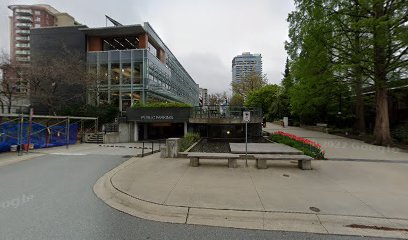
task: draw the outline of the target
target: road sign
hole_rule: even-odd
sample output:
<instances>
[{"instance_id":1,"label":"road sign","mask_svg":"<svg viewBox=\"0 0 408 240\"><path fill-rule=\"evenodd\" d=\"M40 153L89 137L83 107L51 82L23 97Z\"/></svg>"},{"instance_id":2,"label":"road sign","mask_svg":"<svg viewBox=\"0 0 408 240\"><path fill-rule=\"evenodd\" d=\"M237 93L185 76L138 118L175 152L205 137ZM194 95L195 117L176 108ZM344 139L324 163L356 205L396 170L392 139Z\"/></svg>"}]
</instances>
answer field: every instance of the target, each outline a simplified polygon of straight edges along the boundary
<instances>
[{"instance_id":1,"label":"road sign","mask_svg":"<svg viewBox=\"0 0 408 240\"><path fill-rule=\"evenodd\" d=\"M250 112L248 111L244 111L243 114L243 121L248 123L249 121L250 123Z\"/></svg>"}]
</instances>

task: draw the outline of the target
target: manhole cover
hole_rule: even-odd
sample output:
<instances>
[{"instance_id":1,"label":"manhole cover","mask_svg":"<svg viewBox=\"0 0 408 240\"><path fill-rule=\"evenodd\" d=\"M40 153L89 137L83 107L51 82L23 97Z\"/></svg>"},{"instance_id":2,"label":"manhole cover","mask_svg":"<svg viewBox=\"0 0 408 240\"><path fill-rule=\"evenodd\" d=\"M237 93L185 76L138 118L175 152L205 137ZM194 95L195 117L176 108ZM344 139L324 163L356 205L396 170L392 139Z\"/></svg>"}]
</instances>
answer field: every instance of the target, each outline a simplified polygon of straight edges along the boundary
<instances>
[{"instance_id":1,"label":"manhole cover","mask_svg":"<svg viewBox=\"0 0 408 240\"><path fill-rule=\"evenodd\" d=\"M314 212L320 212L320 209L316 207L310 207L309 209Z\"/></svg>"}]
</instances>

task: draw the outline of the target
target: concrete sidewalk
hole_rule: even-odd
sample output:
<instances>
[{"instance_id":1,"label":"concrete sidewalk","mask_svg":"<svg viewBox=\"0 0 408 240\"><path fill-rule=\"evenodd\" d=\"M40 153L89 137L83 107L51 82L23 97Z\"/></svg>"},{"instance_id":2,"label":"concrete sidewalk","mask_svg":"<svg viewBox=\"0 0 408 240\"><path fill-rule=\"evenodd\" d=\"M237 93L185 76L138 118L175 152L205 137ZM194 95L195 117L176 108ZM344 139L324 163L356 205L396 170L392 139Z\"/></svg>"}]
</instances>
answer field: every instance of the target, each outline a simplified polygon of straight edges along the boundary
<instances>
[{"instance_id":1,"label":"concrete sidewalk","mask_svg":"<svg viewBox=\"0 0 408 240\"><path fill-rule=\"evenodd\" d=\"M408 232L400 229L408 229L408 194L406 188L408 164L395 163L326 161L313 161L313 171L303 171L297 168L296 162L277 162L270 165L268 169L262 170L256 169L253 161L246 169L243 161L239 162L239 167L235 169L227 169L227 161L210 160L203 161L199 168L190 168L188 159L160 159L158 153L144 158L134 158L109 172L97 182L94 188L95 193L110 206L135 216L158 221L268 230L277 230L322 233L408 238ZM388 227L390 231L348 227L351 223L371 227Z\"/></svg>"},{"instance_id":2,"label":"concrete sidewalk","mask_svg":"<svg viewBox=\"0 0 408 240\"><path fill-rule=\"evenodd\" d=\"M281 131L292 134L309 139L321 145L323 150L326 152L325 156L330 160L346 160L369 161L381 161L408 162L408 151L397 148L384 147L365 143L362 141L352 139L330 134L308 130L297 127L288 127L282 128L281 126L271 123L267 123L267 127L262 130L266 131L272 133L272 132Z\"/></svg>"}]
</instances>

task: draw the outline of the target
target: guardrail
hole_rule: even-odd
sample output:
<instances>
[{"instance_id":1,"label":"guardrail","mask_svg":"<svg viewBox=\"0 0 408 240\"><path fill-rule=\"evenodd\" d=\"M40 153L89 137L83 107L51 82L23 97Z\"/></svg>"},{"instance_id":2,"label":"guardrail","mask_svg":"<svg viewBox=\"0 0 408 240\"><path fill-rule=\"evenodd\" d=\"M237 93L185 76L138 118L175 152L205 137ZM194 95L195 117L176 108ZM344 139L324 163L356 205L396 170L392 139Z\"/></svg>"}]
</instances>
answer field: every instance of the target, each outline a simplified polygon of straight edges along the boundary
<instances>
[{"instance_id":1,"label":"guardrail","mask_svg":"<svg viewBox=\"0 0 408 240\"><path fill-rule=\"evenodd\" d=\"M244 110L245 111L250 111L251 113L251 118L262 118L262 112L261 108L242 107L238 106L222 105L209 105L205 106L201 106L197 107L192 107L191 118L223 118L242 119Z\"/></svg>"},{"instance_id":2,"label":"guardrail","mask_svg":"<svg viewBox=\"0 0 408 240\"><path fill-rule=\"evenodd\" d=\"M154 147L156 144L156 148L158 144L158 151L160 151L161 144L165 144L166 140L167 139L158 139L156 140L143 140L142 143L142 152L141 157L144 157L147 152L145 154L145 149L149 149L150 145L151 147L151 153L150 151L147 153L153 154L154 152Z\"/></svg>"}]
</instances>

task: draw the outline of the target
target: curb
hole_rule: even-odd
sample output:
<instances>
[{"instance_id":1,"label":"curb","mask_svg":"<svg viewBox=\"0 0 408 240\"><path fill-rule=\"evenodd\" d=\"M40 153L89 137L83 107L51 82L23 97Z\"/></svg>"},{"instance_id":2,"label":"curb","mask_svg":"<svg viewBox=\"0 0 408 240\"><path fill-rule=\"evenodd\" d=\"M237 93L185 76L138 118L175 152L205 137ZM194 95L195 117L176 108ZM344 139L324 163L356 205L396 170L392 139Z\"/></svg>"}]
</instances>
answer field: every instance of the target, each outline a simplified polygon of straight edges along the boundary
<instances>
[{"instance_id":1,"label":"curb","mask_svg":"<svg viewBox=\"0 0 408 240\"><path fill-rule=\"evenodd\" d=\"M132 158L108 172L97 181L93 188L96 195L109 206L127 214L140 218L154 221L183 224L202 225L246 229L267 230L290 231L323 234L352 235L359 236L386 237L408 239L408 219L396 219L375 217L334 215L327 214L271 211L260 211L213 209L200 208L184 206L173 206L160 204L148 201L142 199L128 194L115 187L111 180L113 176L128 166L136 162L138 158ZM386 231L373 229L378 226L395 229L405 229ZM353 228L348 226L353 225L370 226L367 228Z\"/></svg>"},{"instance_id":2,"label":"curb","mask_svg":"<svg viewBox=\"0 0 408 240\"><path fill-rule=\"evenodd\" d=\"M23 161L30 160L34 158L46 155L47 154L39 153L33 153L29 154L25 153L24 155L20 156L11 156L14 158L10 160L3 160L5 161L0 160L0 167L6 166L9 165Z\"/></svg>"},{"instance_id":3,"label":"curb","mask_svg":"<svg viewBox=\"0 0 408 240\"><path fill-rule=\"evenodd\" d=\"M182 207L169 207L144 201L130 197L130 196L116 189L111 182L111 178L119 171L135 161L137 159L133 158L128 161L116 168L115 168L107 173L97 181L93 188L96 195L108 205L120 211L140 218L157 221L175 223L185 223L188 212L188 208Z\"/></svg>"}]
</instances>

